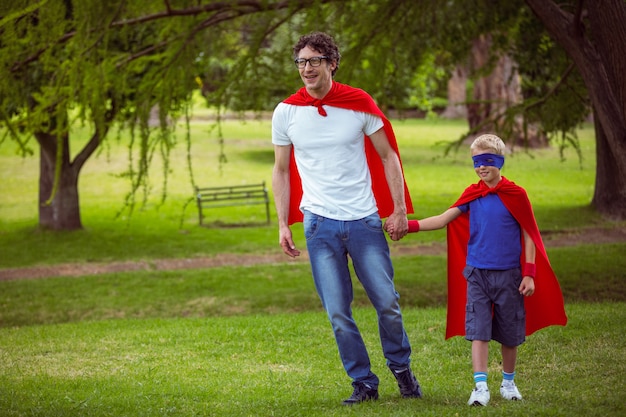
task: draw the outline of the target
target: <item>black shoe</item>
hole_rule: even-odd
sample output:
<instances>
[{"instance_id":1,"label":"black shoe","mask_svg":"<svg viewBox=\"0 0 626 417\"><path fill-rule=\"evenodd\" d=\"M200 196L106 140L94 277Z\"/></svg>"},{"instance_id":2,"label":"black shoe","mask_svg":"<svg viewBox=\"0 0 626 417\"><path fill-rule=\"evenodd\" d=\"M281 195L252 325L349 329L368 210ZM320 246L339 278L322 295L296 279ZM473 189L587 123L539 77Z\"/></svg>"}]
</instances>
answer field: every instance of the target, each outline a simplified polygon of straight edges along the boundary
<instances>
[{"instance_id":1,"label":"black shoe","mask_svg":"<svg viewBox=\"0 0 626 417\"><path fill-rule=\"evenodd\" d=\"M352 405L360 403L364 401L373 400L377 400L379 396L377 388L372 388L368 385L364 383L358 382L353 383L354 389L352 396L341 403L344 405Z\"/></svg>"},{"instance_id":2,"label":"black shoe","mask_svg":"<svg viewBox=\"0 0 626 417\"><path fill-rule=\"evenodd\" d=\"M401 395L405 398L422 398L422 391L420 386L416 378L409 367L401 371L391 370L396 379L397 380Z\"/></svg>"}]
</instances>

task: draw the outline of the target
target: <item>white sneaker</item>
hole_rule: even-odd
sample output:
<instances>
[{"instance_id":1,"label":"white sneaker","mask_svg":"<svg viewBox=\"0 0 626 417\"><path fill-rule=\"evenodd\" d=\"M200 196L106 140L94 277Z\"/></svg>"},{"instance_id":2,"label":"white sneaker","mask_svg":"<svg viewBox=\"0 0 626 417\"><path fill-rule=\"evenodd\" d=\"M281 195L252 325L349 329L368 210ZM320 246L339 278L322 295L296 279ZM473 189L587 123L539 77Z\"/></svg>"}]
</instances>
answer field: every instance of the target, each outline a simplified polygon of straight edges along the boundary
<instances>
[{"instance_id":1,"label":"white sneaker","mask_svg":"<svg viewBox=\"0 0 626 417\"><path fill-rule=\"evenodd\" d=\"M472 392L467 405L474 406L486 406L490 399L490 393L488 389L481 387L476 387Z\"/></svg>"},{"instance_id":2,"label":"white sneaker","mask_svg":"<svg viewBox=\"0 0 626 417\"><path fill-rule=\"evenodd\" d=\"M509 400L522 400L522 396L519 391L514 382L510 383L502 383L502 384L500 388L500 392L503 398Z\"/></svg>"}]
</instances>

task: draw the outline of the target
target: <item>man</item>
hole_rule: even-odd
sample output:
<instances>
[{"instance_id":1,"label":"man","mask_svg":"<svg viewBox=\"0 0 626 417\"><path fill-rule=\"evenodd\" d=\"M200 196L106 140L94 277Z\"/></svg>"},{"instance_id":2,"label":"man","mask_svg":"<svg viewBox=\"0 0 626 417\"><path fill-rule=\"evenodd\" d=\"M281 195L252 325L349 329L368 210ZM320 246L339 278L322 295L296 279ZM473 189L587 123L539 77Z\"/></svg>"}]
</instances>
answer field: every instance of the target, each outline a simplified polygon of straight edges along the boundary
<instances>
[{"instance_id":1,"label":"man","mask_svg":"<svg viewBox=\"0 0 626 417\"><path fill-rule=\"evenodd\" d=\"M303 221L308 250L315 286L332 325L343 366L352 379L353 395L342 403L350 405L378 398L379 378L372 372L367 350L352 314L353 289L348 264L348 255L352 260L356 274L378 314L381 343L388 366L396 378L403 397L422 398L421 388L410 368L411 347L405 330L393 280L394 272L380 217L387 217L387 224L394 229L393 240L400 240L408 231L406 214L413 210L403 175L394 134L390 124L368 94L361 90L334 82L333 77L339 66L340 54L332 38L323 32L302 36L294 48L294 56L304 87L276 107L272 121L272 139L275 149L275 163L273 171L273 186L279 226L279 243L285 253L291 257L301 255L292 238L291 223Z\"/></svg>"}]
</instances>

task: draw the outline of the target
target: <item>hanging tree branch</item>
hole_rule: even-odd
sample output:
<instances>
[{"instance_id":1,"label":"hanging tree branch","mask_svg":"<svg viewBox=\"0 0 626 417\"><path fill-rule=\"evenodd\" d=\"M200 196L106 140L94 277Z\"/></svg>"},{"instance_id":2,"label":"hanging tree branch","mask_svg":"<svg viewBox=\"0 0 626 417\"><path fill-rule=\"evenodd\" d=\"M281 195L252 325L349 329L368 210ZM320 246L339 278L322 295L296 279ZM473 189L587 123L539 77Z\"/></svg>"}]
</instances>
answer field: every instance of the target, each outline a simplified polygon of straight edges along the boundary
<instances>
[{"instance_id":1,"label":"hanging tree branch","mask_svg":"<svg viewBox=\"0 0 626 417\"><path fill-rule=\"evenodd\" d=\"M164 0L166 11L151 14L131 19L125 19L113 22L108 26L111 28L116 28L136 25L161 19L185 16L195 16L207 13L222 13L232 12L233 14L225 18L214 21L207 18L205 27L246 15L257 13L282 10L292 7L299 10L305 9L315 3L324 4L339 0L285 0L273 2L269 2L256 0L241 0L234 2L215 2L205 5L183 9L173 9L168 1ZM74 30L66 33L57 40L46 47L40 49L30 56L23 60L15 62L11 67L11 72L17 72L24 66L32 62L37 61L42 54L48 49L57 45L65 43L76 35L78 31ZM149 50L144 51L144 55L168 43L160 43Z\"/></svg>"}]
</instances>

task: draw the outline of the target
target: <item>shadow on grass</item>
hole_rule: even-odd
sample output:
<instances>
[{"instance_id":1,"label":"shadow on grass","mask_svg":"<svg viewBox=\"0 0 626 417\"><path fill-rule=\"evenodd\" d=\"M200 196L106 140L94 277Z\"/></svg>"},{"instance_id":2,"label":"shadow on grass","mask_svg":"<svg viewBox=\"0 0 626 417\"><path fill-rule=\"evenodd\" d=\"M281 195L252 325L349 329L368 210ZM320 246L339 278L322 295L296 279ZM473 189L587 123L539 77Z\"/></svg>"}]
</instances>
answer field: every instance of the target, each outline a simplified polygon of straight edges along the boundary
<instances>
[{"instance_id":1,"label":"shadow on grass","mask_svg":"<svg viewBox=\"0 0 626 417\"><path fill-rule=\"evenodd\" d=\"M250 150L241 152L242 159L243 159L259 164L268 164L273 165L274 161L274 152L272 148L265 150L266 149L260 150Z\"/></svg>"}]
</instances>

